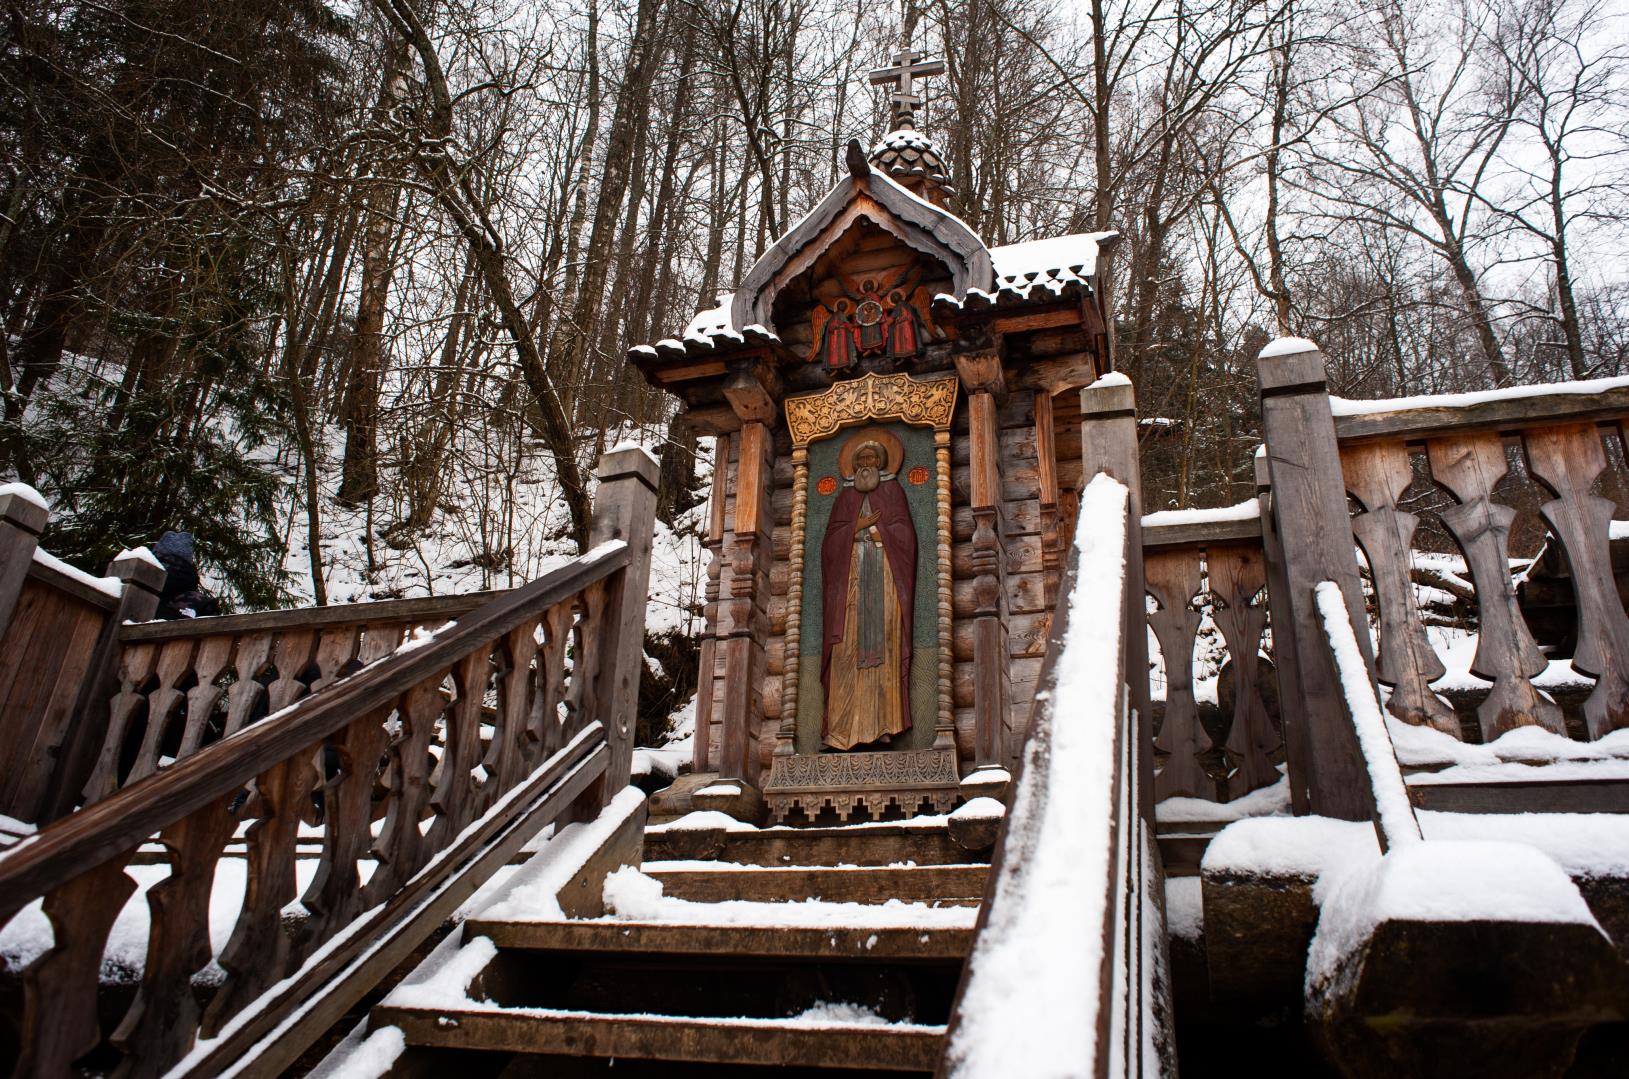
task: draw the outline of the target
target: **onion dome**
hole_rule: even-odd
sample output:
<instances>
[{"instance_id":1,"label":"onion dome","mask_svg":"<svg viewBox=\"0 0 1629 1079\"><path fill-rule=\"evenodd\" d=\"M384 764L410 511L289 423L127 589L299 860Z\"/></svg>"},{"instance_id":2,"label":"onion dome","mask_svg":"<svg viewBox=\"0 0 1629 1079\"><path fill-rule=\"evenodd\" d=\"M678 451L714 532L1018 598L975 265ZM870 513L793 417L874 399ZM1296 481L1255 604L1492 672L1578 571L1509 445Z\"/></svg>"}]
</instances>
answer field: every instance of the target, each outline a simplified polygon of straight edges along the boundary
<instances>
[{"instance_id":1,"label":"onion dome","mask_svg":"<svg viewBox=\"0 0 1629 1079\"><path fill-rule=\"evenodd\" d=\"M908 189L931 200L934 193L955 194L939 150L930 137L910 127L899 127L885 135L871 150L869 160L873 166Z\"/></svg>"}]
</instances>

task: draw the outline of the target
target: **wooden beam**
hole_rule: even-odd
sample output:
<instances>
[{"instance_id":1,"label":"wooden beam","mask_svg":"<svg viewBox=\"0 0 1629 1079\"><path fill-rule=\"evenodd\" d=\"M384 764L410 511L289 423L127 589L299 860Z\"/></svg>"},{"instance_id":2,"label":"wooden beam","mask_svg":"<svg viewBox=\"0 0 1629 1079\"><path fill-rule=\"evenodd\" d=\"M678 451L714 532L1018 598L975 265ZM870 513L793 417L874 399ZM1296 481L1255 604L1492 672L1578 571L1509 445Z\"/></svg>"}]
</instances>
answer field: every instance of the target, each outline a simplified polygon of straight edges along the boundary
<instances>
[{"instance_id":1,"label":"wooden beam","mask_svg":"<svg viewBox=\"0 0 1629 1079\"><path fill-rule=\"evenodd\" d=\"M1544 393L1539 395L1500 397L1463 405L1408 406L1408 399L1402 399L1397 408L1333 417L1335 436L1344 445L1373 440L1401 438L1417 446L1425 437L1490 431L1509 436L1529 427L1584 422L1611 425L1629 415L1629 385L1593 391Z\"/></svg>"}]
</instances>

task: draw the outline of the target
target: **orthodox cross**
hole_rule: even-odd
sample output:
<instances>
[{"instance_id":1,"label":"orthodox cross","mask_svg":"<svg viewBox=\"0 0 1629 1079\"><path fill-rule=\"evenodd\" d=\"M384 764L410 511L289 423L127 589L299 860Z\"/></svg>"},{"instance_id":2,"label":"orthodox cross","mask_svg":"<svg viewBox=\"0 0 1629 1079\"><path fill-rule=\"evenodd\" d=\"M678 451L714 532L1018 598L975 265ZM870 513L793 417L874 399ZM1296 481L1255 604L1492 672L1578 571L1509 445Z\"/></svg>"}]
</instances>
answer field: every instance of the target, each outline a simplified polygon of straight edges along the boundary
<instances>
[{"instance_id":1,"label":"orthodox cross","mask_svg":"<svg viewBox=\"0 0 1629 1079\"><path fill-rule=\"evenodd\" d=\"M944 61L924 59L924 55L909 48L902 48L895 54L893 66L877 69L870 73L869 80L872 85L895 84L896 90L890 95L892 128L914 127L914 110L924 102L921 95L913 93L913 79L943 73L946 69Z\"/></svg>"}]
</instances>

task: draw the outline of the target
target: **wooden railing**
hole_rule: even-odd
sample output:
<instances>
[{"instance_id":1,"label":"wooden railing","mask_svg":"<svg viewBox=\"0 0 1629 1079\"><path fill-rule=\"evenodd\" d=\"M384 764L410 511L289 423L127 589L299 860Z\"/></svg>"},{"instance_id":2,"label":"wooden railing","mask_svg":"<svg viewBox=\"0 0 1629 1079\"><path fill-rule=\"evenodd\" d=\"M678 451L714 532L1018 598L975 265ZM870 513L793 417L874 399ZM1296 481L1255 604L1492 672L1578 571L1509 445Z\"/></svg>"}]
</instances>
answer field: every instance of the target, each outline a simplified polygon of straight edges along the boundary
<instances>
[{"instance_id":1,"label":"wooden railing","mask_svg":"<svg viewBox=\"0 0 1629 1079\"><path fill-rule=\"evenodd\" d=\"M139 780L395 651L416 632L430 632L504 595L501 591L444 597L382 601L127 625L120 627L116 685L108 700L94 702L97 737L80 747L80 758L69 764L84 804L103 799L126 784Z\"/></svg>"},{"instance_id":2,"label":"wooden railing","mask_svg":"<svg viewBox=\"0 0 1629 1079\"><path fill-rule=\"evenodd\" d=\"M243 1073L274 1076L438 927L476 887L552 820L592 814L627 783L640 668L655 496L656 463L641 450L623 450L602 462L590 553L473 611L425 643L398 649L211 744L48 827L0 856L0 925L41 901L53 942L23 970L18 1076L57 1077L83 1070L131 1075ZM125 868L154 835L167 851L169 876L148 890L149 930L135 1000L104 1024L96 991L110 930L137 887ZM241 896L220 894L222 849L238 833L247 838L246 883ZM316 828L323 847L314 878L302 890L295 876L296 843ZM234 919L229 942L215 955L208 929L222 915Z\"/></svg>"},{"instance_id":3,"label":"wooden railing","mask_svg":"<svg viewBox=\"0 0 1629 1079\"><path fill-rule=\"evenodd\" d=\"M44 502L32 489L10 484L0 496L0 813L28 823L41 823L58 815L57 805L64 800L65 764L86 734L87 718L109 694L119 646L117 629L125 620L150 618L156 608L164 572L148 555L129 551L113 561L106 577L97 579L65 566L37 547L49 515ZM65 799L72 802L77 786Z\"/></svg>"},{"instance_id":4,"label":"wooden railing","mask_svg":"<svg viewBox=\"0 0 1629 1079\"><path fill-rule=\"evenodd\" d=\"M1280 775L1270 758L1280 747L1280 738L1269 716L1261 652L1269 622L1269 569L1259 499L1239 506L1234 513L1167 511L1146 516L1142 525L1146 590L1156 605L1146 619L1159 644L1165 673L1164 713L1154 745L1165 757L1156 779L1156 800L1179 795L1226 802L1279 781ZM1201 627L1203 606L1209 608L1226 657L1217 673L1231 691L1231 713L1219 742L1203 727L1196 687L1195 643Z\"/></svg>"},{"instance_id":5,"label":"wooden railing","mask_svg":"<svg viewBox=\"0 0 1629 1079\"><path fill-rule=\"evenodd\" d=\"M1145 638L1134 419L1129 383L1083 390L1085 465L1094 478L1082 494L1076 537L1065 566L1034 709L953 1013L939 1075L966 1077L1005 1074L1112 1077L1175 1074L1169 1034L1170 1000L1160 953L1164 947L1162 880L1152 822L1152 754L1146 714L1146 663L1138 646Z\"/></svg>"}]
</instances>

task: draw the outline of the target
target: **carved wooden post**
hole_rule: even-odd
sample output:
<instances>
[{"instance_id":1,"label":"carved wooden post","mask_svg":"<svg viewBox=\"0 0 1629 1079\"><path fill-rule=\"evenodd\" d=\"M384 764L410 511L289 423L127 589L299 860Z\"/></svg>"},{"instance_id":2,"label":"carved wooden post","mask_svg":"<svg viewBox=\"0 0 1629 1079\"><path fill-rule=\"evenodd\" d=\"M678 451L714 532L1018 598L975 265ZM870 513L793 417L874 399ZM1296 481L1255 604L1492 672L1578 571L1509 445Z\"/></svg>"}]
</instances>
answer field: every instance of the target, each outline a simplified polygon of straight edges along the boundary
<instances>
[{"instance_id":1,"label":"carved wooden post","mask_svg":"<svg viewBox=\"0 0 1629 1079\"><path fill-rule=\"evenodd\" d=\"M109 564L106 575L122 581L120 601L100 632L84 682L76 696L71 723L62 743L62 758L55 765L53 778L39 824L69 813L77 804L101 751L110 713L110 702L117 688L121 653L120 630L124 623L149 621L156 612L166 573L153 556L144 549L123 552Z\"/></svg>"},{"instance_id":2,"label":"carved wooden post","mask_svg":"<svg viewBox=\"0 0 1629 1079\"><path fill-rule=\"evenodd\" d=\"M1146 586L1142 551L1140 473L1134 388L1128 378L1118 372L1105 375L1081 390L1082 484L1088 484L1097 473L1105 473L1124 484L1129 493L1126 582L1126 610L1122 613L1130 699L1137 716L1140 770L1138 787L1142 813L1152 819L1154 791L1152 731L1148 677Z\"/></svg>"},{"instance_id":3,"label":"carved wooden post","mask_svg":"<svg viewBox=\"0 0 1629 1079\"><path fill-rule=\"evenodd\" d=\"M1064 551L1068 541L1060 532L1060 495L1058 482L1052 394L1045 388L1035 391L1033 396L1035 452L1038 467L1041 556L1043 583L1043 602L1048 612L1056 606L1058 583Z\"/></svg>"},{"instance_id":4,"label":"carved wooden post","mask_svg":"<svg viewBox=\"0 0 1629 1079\"><path fill-rule=\"evenodd\" d=\"M1264 436L1273 492L1272 510L1282 553L1284 604L1274 604L1274 615L1287 606L1288 619L1275 619L1274 641L1291 634L1296 644L1297 701L1303 722L1286 724L1286 739L1292 770L1300 760L1312 813L1360 821L1370 819L1369 781L1354 731L1346 719L1340 684L1323 640L1324 632L1313 597L1318 583L1331 580L1342 589L1356 638L1372 680L1374 665L1338 447L1329 404L1323 355L1310 342L1296 351L1280 351L1286 345L1269 346L1258 360Z\"/></svg>"},{"instance_id":5,"label":"carved wooden post","mask_svg":"<svg viewBox=\"0 0 1629 1079\"><path fill-rule=\"evenodd\" d=\"M637 717L639 681L644 667L645 618L648 601L659 466L657 460L641 446L624 446L604 454L596 474L599 480L590 535L591 546L619 539L630 544L631 558L605 612L605 639L595 697L611 751L600 794L602 806L628 785Z\"/></svg>"},{"instance_id":6,"label":"carved wooden post","mask_svg":"<svg viewBox=\"0 0 1629 1079\"><path fill-rule=\"evenodd\" d=\"M716 626L723 555L722 546L725 525L731 438L725 434L715 438L713 473L709 506L708 526L703 543L708 555L707 580L705 586L704 627L699 650L696 713L696 731L693 743L693 768L698 774L709 771L717 655L717 637L712 628Z\"/></svg>"},{"instance_id":7,"label":"carved wooden post","mask_svg":"<svg viewBox=\"0 0 1629 1079\"><path fill-rule=\"evenodd\" d=\"M1264 446L1254 458L1255 479L1261 515L1263 552L1266 563L1269 623L1286 757L1286 769L1293 813L1301 816L1310 812L1308 781L1310 766L1305 758L1308 739L1292 737L1290 726L1306 723L1300 690L1296 638L1290 628L1293 619L1288 602L1288 586L1285 579L1282 543L1273 520L1271 477Z\"/></svg>"},{"instance_id":8,"label":"carved wooden post","mask_svg":"<svg viewBox=\"0 0 1629 1079\"><path fill-rule=\"evenodd\" d=\"M10 484L0 496L0 634L9 625L35 552L40 534L48 522L49 512L43 500L33 489L21 484Z\"/></svg>"},{"instance_id":9,"label":"carved wooden post","mask_svg":"<svg viewBox=\"0 0 1629 1079\"><path fill-rule=\"evenodd\" d=\"M719 646L724 656L721 752L717 761L720 783L696 795L697 808L718 809L745 819L756 819L762 811L757 744L763 713L760 688L768 667L765 646L768 635L769 569L772 557L770 487L772 475L773 435L767 422L747 421L741 428L733 528L726 542L726 556L730 563L727 593L720 598Z\"/></svg>"}]
</instances>

